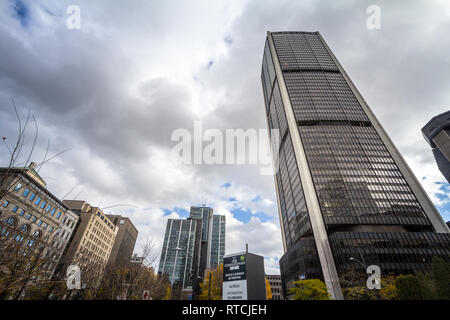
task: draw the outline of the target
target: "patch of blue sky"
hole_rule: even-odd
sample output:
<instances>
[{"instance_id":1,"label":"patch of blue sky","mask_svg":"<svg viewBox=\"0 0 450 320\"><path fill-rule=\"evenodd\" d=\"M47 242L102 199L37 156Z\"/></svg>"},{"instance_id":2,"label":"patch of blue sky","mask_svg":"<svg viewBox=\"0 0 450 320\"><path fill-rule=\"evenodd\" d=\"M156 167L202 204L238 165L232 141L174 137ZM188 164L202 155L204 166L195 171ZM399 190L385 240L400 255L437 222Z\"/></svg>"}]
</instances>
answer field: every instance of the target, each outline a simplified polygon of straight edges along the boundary
<instances>
[{"instance_id":1,"label":"patch of blue sky","mask_svg":"<svg viewBox=\"0 0 450 320\"><path fill-rule=\"evenodd\" d=\"M22 0L11 0L12 4L13 14L14 17L19 20L22 26L27 27L31 19L31 17L29 9Z\"/></svg>"},{"instance_id":2,"label":"patch of blue sky","mask_svg":"<svg viewBox=\"0 0 450 320\"><path fill-rule=\"evenodd\" d=\"M231 210L230 211L236 219L244 223L248 223L252 217L256 217L262 222L272 221L274 219L263 212L259 212L253 213L249 210L245 208L236 208Z\"/></svg>"},{"instance_id":3,"label":"patch of blue sky","mask_svg":"<svg viewBox=\"0 0 450 320\"><path fill-rule=\"evenodd\" d=\"M171 209L164 208L160 208L163 210L164 214L164 216L170 215L173 212L177 213L181 218L185 218L189 216L189 212L186 209L182 208L175 207Z\"/></svg>"},{"instance_id":4,"label":"patch of blue sky","mask_svg":"<svg viewBox=\"0 0 450 320\"><path fill-rule=\"evenodd\" d=\"M450 221L450 184L446 182L436 182L437 185L440 185L439 189L443 192L435 194L438 199L444 204L436 206L438 210L444 219L445 222Z\"/></svg>"},{"instance_id":5,"label":"patch of blue sky","mask_svg":"<svg viewBox=\"0 0 450 320\"><path fill-rule=\"evenodd\" d=\"M437 208L444 220L446 222L450 221L450 202L449 202L444 205L440 206L437 206Z\"/></svg>"},{"instance_id":6,"label":"patch of blue sky","mask_svg":"<svg viewBox=\"0 0 450 320\"><path fill-rule=\"evenodd\" d=\"M227 188L231 187L231 183L229 182L227 182L223 184L219 187L223 188Z\"/></svg>"},{"instance_id":7,"label":"patch of blue sky","mask_svg":"<svg viewBox=\"0 0 450 320\"><path fill-rule=\"evenodd\" d=\"M259 202L263 200L261 196L257 195L259 196L254 197L252 200L252 202L256 202L255 203Z\"/></svg>"}]
</instances>

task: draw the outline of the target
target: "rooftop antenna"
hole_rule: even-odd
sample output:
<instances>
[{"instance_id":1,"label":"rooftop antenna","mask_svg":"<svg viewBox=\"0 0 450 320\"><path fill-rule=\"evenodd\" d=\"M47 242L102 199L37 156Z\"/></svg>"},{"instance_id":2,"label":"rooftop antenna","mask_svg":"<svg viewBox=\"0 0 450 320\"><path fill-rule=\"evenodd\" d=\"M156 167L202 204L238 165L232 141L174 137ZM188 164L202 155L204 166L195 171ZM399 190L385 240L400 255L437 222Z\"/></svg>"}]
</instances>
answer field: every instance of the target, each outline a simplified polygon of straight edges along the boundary
<instances>
[{"instance_id":1,"label":"rooftop antenna","mask_svg":"<svg viewBox=\"0 0 450 320\"><path fill-rule=\"evenodd\" d=\"M202 206L205 207L206 207L206 200L204 196L202 200L204 200L201 202L203 202Z\"/></svg>"}]
</instances>

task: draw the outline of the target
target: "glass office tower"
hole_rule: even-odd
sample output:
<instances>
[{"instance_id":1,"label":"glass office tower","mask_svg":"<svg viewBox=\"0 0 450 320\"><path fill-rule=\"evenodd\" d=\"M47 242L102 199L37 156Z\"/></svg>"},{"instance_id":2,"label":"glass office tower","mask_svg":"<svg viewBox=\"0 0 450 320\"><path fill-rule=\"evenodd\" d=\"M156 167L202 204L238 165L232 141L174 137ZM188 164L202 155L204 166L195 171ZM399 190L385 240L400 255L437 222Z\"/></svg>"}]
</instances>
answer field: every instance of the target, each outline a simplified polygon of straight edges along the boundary
<instances>
[{"instance_id":1,"label":"glass office tower","mask_svg":"<svg viewBox=\"0 0 450 320\"><path fill-rule=\"evenodd\" d=\"M203 206L201 207L196 207L192 206L190 210L190 218L194 219L198 219L202 221L201 249L200 258L200 276L203 276L204 270L211 268L214 268L219 264L223 262L223 258L225 251L225 227L226 223L225 216L219 215L214 215L212 208Z\"/></svg>"},{"instance_id":2,"label":"glass office tower","mask_svg":"<svg viewBox=\"0 0 450 320\"><path fill-rule=\"evenodd\" d=\"M343 299L339 277L354 269L373 264L379 265L383 274L392 273L408 273L429 270L432 256L439 256L448 260L450 255L450 240L449 229L416 178L348 76L318 32L268 32L264 52L261 74L267 120L270 129L277 129L280 136L280 145L272 145L276 191L284 251L280 264L284 290L300 278L320 278L324 280L333 299ZM355 264L356 259L362 263Z\"/></svg>"},{"instance_id":3,"label":"glass office tower","mask_svg":"<svg viewBox=\"0 0 450 320\"><path fill-rule=\"evenodd\" d=\"M201 221L193 219L168 219L164 239L160 260L158 275L166 274L173 288L174 284L175 285L185 290L191 290L195 284L193 280L197 279L196 273L198 270L197 266L198 262L198 255L200 243L201 227Z\"/></svg>"},{"instance_id":4,"label":"glass office tower","mask_svg":"<svg viewBox=\"0 0 450 320\"><path fill-rule=\"evenodd\" d=\"M185 291L193 291L194 297L199 291L199 283L203 281L205 270L216 267L218 263L223 263L223 258L225 251L225 216L217 215L213 215L213 209L208 207L191 207L189 219L168 219L163 244L159 265L158 274L162 275L166 274L173 288L175 285Z\"/></svg>"},{"instance_id":5,"label":"glass office tower","mask_svg":"<svg viewBox=\"0 0 450 320\"><path fill-rule=\"evenodd\" d=\"M212 226L211 240L210 259L210 268L214 268L218 265L223 263L223 258L225 251L225 227L226 223L225 216L221 215L213 215Z\"/></svg>"},{"instance_id":6,"label":"glass office tower","mask_svg":"<svg viewBox=\"0 0 450 320\"><path fill-rule=\"evenodd\" d=\"M195 219L201 220L202 222L201 242L200 247L199 272L200 277L204 277L204 271L210 267L211 251L212 226L213 216L213 209L208 207L191 207L190 212L190 218Z\"/></svg>"}]
</instances>

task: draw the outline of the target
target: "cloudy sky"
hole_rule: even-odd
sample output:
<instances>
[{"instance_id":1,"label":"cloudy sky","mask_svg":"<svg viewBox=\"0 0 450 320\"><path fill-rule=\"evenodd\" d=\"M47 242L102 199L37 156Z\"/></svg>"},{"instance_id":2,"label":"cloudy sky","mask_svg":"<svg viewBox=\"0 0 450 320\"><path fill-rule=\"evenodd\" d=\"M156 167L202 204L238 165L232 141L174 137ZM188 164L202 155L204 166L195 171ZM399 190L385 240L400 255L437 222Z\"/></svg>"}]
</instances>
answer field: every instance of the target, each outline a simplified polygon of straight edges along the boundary
<instances>
[{"instance_id":1,"label":"cloudy sky","mask_svg":"<svg viewBox=\"0 0 450 320\"><path fill-rule=\"evenodd\" d=\"M33 155L33 161L41 163L50 140L50 155L71 149L42 167L40 173L48 183L49 190L61 198L83 200L103 208L120 205L103 211L129 216L139 230L139 243L151 238L160 249L167 218L187 217L190 206L204 204L214 207L215 213L227 215L226 253L242 251L248 242L250 251L266 256L266 273L278 273L278 260L282 254L281 236L272 175L260 175L260 165L185 165L171 161L170 152L176 144L170 138L174 129L183 128L193 132L194 121L202 121L204 128L231 129L266 129L266 124L260 74L266 31L320 31L323 36L414 171L446 221L450 220L450 187L436 167L429 147L421 135L420 129L433 116L450 109L450 1L440 1L298 1L273 0L225 1L126 1L2 0L0 4L0 135L12 143L17 136L17 124L11 104L13 96L23 118L29 110L36 116L39 127L38 143ZM369 30L366 26L368 6L374 4L380 7L381 30ZM71 4L80 8L80 29L68 29L67 22L73 15L66 11ZM7 165L8 153L5 146L0 147L0 165ZM26 147L31 147L33 130L30 126Z\"/></svg>"}]
</instances>

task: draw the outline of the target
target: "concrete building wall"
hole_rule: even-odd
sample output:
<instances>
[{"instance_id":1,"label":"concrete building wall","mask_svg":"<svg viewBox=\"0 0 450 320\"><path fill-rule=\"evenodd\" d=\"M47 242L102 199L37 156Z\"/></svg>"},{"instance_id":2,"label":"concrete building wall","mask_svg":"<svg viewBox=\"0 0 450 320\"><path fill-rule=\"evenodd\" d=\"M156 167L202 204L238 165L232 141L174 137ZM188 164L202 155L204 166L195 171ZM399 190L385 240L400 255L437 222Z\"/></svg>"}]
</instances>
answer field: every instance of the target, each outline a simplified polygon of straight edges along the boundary
<instances>
[{"instance_id":1,"label":"concrete building wall","mask_svg":"<svg viewBox=\"0 0 450 320\"><path fill-rule=\"evenodd\" d=\"M271 288L272 298L272 300L284 300L284 297L282 287L281 276L279 275L266 275L266 276Z\"/></svg>"},{"instance_id":2,"label":"concrete building wall","mask_svg":"<svg viewBox=\"0 0 450 320\"><path fill-rule=\"evenodd\" d=\"M118 230L111 253L109 258L108 265L111 267L125 265L129 262L132 256L138 234L138 231L133 224L129 218L118 215L106 215L118 228Z\"/></svg>"},{"instance_id":3,"label":"concrete building wall","mask_svg":"<svg viewBox=\"0 0 450 320\"><path fill-rule=\"evenodd\" d=\"M83 201L64 200L64 203L80 216L80 223L67 251L65 260L69 263L77 264L85 275L91 278L100 280L103 274L108 262L118 229L105 215L99 208L93 207Z\"/></svg>"}]
</instances>

